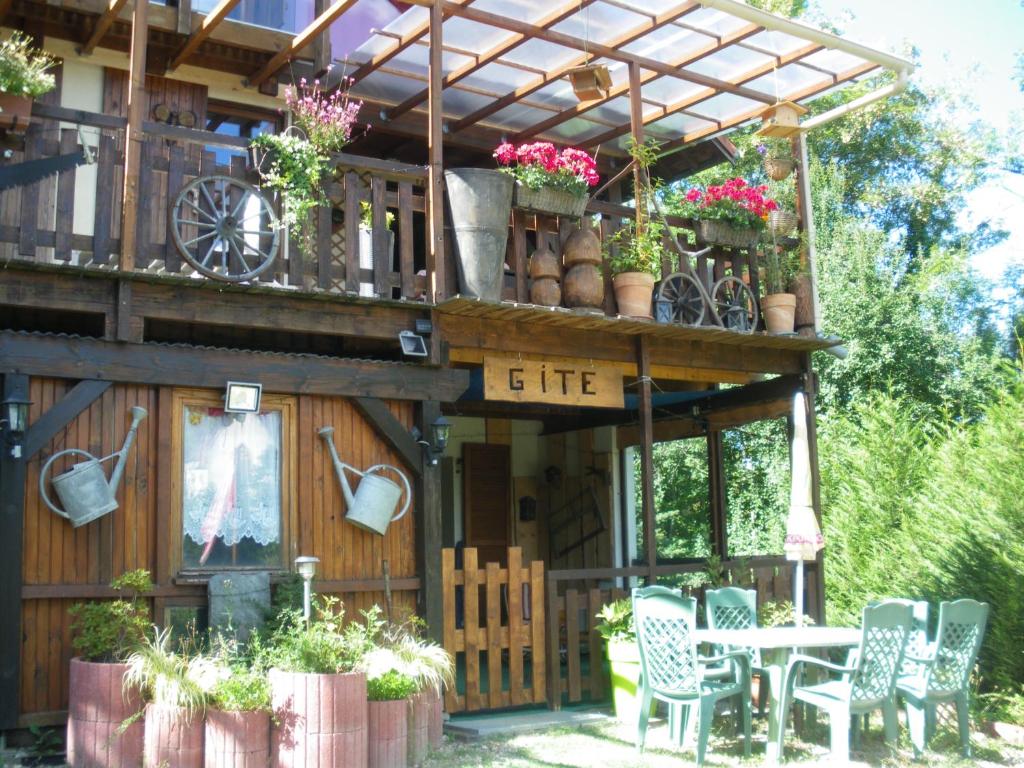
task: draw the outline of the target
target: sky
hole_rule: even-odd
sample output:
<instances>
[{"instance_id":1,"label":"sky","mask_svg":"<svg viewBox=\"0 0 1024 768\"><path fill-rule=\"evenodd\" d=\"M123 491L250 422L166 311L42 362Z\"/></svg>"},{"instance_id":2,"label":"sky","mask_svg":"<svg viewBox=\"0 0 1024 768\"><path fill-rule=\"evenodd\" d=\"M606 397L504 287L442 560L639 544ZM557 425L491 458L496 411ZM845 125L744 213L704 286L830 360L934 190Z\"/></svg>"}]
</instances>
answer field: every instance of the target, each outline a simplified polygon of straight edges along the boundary
<instances>
[{"instance_id":1,"label":"sky","mask_svg":"<svg viewBox=\"0 0 1024 768\"><path fill-rule=\"evenodd\" d=\"M1024 7L1019 0L972 0L967 3L951 0L820 0L815 4L843 31L844 36L870 46L905 55L908 41L919 51L919 65L912 80L926 85L965 80L978 107L967 118L980 118L1000 131L1024 131L1024 96L1013 77L1017 51L1024 51ZM1010 263L1024 263L1024 175L999 174L983 187L972 194L962 222L968 226L988 219L999 223L1011 233L1007 241L974 256L972 264L983 275L994 283Z\"/></svg>"}]
</instances>

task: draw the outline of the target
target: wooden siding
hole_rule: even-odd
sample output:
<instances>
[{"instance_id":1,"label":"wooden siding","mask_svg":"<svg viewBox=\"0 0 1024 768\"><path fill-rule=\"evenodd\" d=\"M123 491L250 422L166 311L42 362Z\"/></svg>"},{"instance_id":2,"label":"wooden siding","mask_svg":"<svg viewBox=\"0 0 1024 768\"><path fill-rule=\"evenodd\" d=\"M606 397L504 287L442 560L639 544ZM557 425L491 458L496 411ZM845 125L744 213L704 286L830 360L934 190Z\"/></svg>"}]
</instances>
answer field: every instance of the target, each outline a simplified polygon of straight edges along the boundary
<instances>
[{"instance_id":1,"label":"wooden siding","mask_svg":"<svg viewBox=\"0 0 1024 768\"><path fill-rule=\"evenodd\" d=\"M68 665L72 653L68 609L76 600L104 596L110 579L134 567L163 572L152 597L162 604L205 604L204 586L175 583L173 569L158 567L157 554L164 537L181 534L158 524L166 513L165 490L171 486L172 455L165 432L173 397L171 388L116 384L84 411L28 462L25 503L20 711L22 716L66 710ZM393 600L396 619L415 612L416 602L415 516L412 512L391 525L385 538L373 535L344 522L344 498L318 429L333 424L340 458L362 469L377 463L395 464L412 476L347 399L321 396L296 396L297 459L296 488L298 519L293 537L299 553L319 556L318 585L343 599L350 619L374 604L385 605L384 593L371 581L383 579L383 561L387 559L391 579L396 583ZM46 507L38 494L38 479L41 466L55 452L76 447L101 457L120 449L130 421L129 410L134 405L144 406L150 414L141 424L117 493L119 509L77 530ZM31 382L31 421L35 421L75 386L73 380L34 378ZM407 428L413 424L413 402L387 402L391 413ZM57 474L71 464L56 463Z\"/></svg>"}]
</instances>

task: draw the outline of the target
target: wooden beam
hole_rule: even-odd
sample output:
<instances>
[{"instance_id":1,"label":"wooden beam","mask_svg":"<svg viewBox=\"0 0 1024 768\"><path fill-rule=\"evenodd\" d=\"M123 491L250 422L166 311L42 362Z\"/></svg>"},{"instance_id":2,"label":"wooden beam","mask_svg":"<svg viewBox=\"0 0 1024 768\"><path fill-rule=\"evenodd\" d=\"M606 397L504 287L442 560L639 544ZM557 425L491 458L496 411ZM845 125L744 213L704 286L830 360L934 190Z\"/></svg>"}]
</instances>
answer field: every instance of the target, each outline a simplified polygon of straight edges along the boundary
<instances>
[{"instance_id":1,"label":"wooden beam","mask_svg":"<svg viewBox=\"0 0 1024 768\"><path fill-rule=\"evenodd\" d=\"M727 491L725 486L724 451L721 430L711 430L706 435L707 449L709 506L712 552L724 560L728 557L727 516Z\"/></svg>"},{"instance_id":2,"label":"wooden beam","mask_svg":"<svg viewBox=\"0 0 1024 768\"><path fill-rule=\"evenodd\" d=\"M0 437L0 614L5 618L0 624L0 729L16 728L19 713L21 634L22 539L26 474L26 463L23 458L13 456L8 430L4 430ZM29 388L28 376L20 373L9 373L3 379L3 400L14 395L28 400Z\"/></svg>"},{"instance_id":3,"label":"wooden beam","mask_svg":"<svg viewBox=\"0 0 1024 768\"><path fill-rule=\"evenodd\" d=\"M128 120L125 135L125 153L122 207L120 269L125 272L132 272L138 244L136 240L139 184L142 150L145 138L142 132L142 124L145 117L144 109L145 93L145 72L148 36L148 0L136 0L133 11L130 56L127 112Z\"/></svg>"},{"instance_id":4,"label":"wooden beam","mask_svg":"<svg viewBox=\"0 0 1024 768\"><path fill-rule=\"evenodd\" d=\"M441 88L451 87L530 39L525 33L514 33L498 44L476 56L474 60L454 70L444 77ZM542 28L548 28L555 25L592 4L595 0L572 0L569 3L560 7L538 20L537 25ZM411 96L396 106L385 111L384 115L385 119L392 119L411 110L428 98L430 88L426 88Z\"/></svg>"},{"instance_id":5,"label":"wooden beam","mask_svg":"<svg viewBox=\"0 0 1024 768\"><path fill-rule=\"evenodd\" d=\"M80 54L87 55L92 53L110 28L117 19L121 11L126 4L127 0L109 0L107 8L97 20L89 37L80 50Z\"/></svg>"},{"instance_id":6,"label":"wooden beam","mask_svg":"<svg viewBox=\"0 0 1024 768\"><path fill-rule=\"evenodd\" d=\"M633 146L638 149L644 144L644 126L643 122L641 74L639 65L632 61L628 67L630 118ZM638 203L636 207L635 216L636 227L635 234L639 236L644 218L649 215L645 208L647 204L647 195L639 194L645 189L644 185L643 170L638 162L633 162L633 186ZM649 190L649 194L653 194L653 190Z\"/></svg>"},{"instance_id":7,"label":"wooden beam","mask_svg":"<svg viewBox=\"0 0 1024 768\"><path fill-rule=\"evenodd\" d=\"M713 89L708 88L644 115L643 121L644 125L649 125L677 113L686 112L689 108L712 98L719 93ZM630 130L631 125L623 124L584 141L582 146L596 146L624 134ZM773 71L775 65L773 61L759 65L731 81L739 85L745 84ZM818 44L811 44L789 54L785 58L786 65L825 49ZM541 123L545 128L565 121L555 121L555 117ZM763 107L757 107L757 114L763 111ZM696 114L690 113L702 119L710 119ZM713 121L717 126L722 124L718 121ZM648 76L647 82L655 78Z\"/></svg>"},{"instance_id":8,"label":"wooden beam","mask_svg":"<svg viewBox=\"0 0 1024 768\"><path fill-rule=\"evenodd\" d=\"M821 488L817 434L815 401L816 395L816 385L811 358L808 353L804 358L806 388L806 411L809 457L811 467L812 497L814 511L819 527L822 528ZM816 557L815 577L816 581L815 602L816 620L820 625L824 624L826 618L825 611L824 550L818 550Z\"/></svg>"},{"instance_id":9,"label":"wooden beam","mask_svg":"<svg viewBox=\"0 0 1024 768\"><path fill-rule=\"evenodd\" d=\"M443 89L442 85L443 69L442 55L443 35L443 23L442 0L434 0L430 10L429 37L430 41L428 74L429 78L428 125L429 180L426 193L428 198L430 247L427 256L427 271L430 281L430 297L435 303L445 299L452 288L447 285L445 255L444 230L443 134Z\"/></svg>"},{"instance_id":10,"label":"wooden beam","mask_svg":"<svg viewBox=\"0 0 1024 768\"><path fill-rule=\"evenodd\" d=\"M182 345L120 343L94 339L65 337L4 331L0 333L0 373L21 372L32 375L79 379L99 379L152 385L218 388L242 373L262 383L266 392L374 397L415 400L426 398L452 403L467 389L469 377L466 371L429 368L415 365L327 358L310 355L295 355L187 347Z\"/></svg>"},{"instance_id":11,"label":"wooden beam","mask_svg":"<svg viewBox=\"0 0 1024 768\"><path fill-rule=\"evenodd\" d=\"M63 429L83 411L111 387L113 382L89 379L81 381L56 404L32 424L25 436L23 444L23 459L27 461L46 445L59 431Z\"/></svg>"},{"instance_id":12,"label":"wooden beam","mask_svg":"<svg viewBox=\"0 0 1024 768\"><path fill-rule=\"evenodd\" d=\"M385 403L380 398L366 397L355 397L352 402L361 414L371 425L386 444L396 452L417 478L423 475L423 452L421 446L413 439L411 434L399 420L395 418Z\"/></svg>"},{"instance_id":13,"label":"wooden beam","mask_svg":"<svg viewBox=\"0 0 1024 768\"><path fill-rule=\"evenodd\" d=\"M337 0L329 8L318 16L303 30L292 39L291 43L272 57L267 63L257 70L248 78L247 85L251 87L257 87L274 74L288 61L299 53L354 4L357 0Z\"/></svg>"},{"instance_id":14,"label":"wooden beam","mask_svg":"<svg viewBox=\"0 0 1024 768\"><path fill-rule=\"evenodd\" d=\"M178 34L188 36L192 31L191 26L192 0L178 0L176 12L177 17L176 22L176 30Z\"/></svg>"},{"instance_id":15,"label":"wooden beam","mask_svg":"<svg viewBox=\"0 0 1024 768\"><path fill-rule=\"evenodd\" d=\"M487 25L523 34L552 43L628 64L634 62L646 69L700 85L714 88L768 104L776 103L775 96L741 86L735 86L727 81L673 67L661 61L552 30L539 28L532 24L473 8L458 5L447 0L443 0L444 9L454 15Z\"/></svg>"},{"instance_id":16,"label":"wooden beam","mask_svg":"<svg viewBox=\"0 0 1024 768\"><path fill-rule=\"evenodd\" d=\"M441 568L442 530L442 469L440 464L433 466L425 463L423 474L416 481L416 559L421 587L419 598L419 614L425 618L428 637L438 642L442 641L443 623L443 598ZM417 424L423 434L429 434L430 426L441 414L440 405L435 401L428 400L421 403L417 410Z\"/></svg>"},{"instance_id":17,"label":"wooden beam","mask_svg":"<svg viewBox=\"0 0 1024 768\"><path fill-rule=\"evenodd\" d=\"M199 26L186 41L172 56L167 68L169 72L175 69L186 61L213 32L216 28L228 15L241 0L221 0L218 4L206 14Z\"/></svg>"},{"instance_id":18,"label":"wooden beam","mask_svg":"<svg viewBox=\"0 0 1024 768\"><path fill-rule=\"evenodd\" d=\"M581 102L517 134L514 140L518 142L542 133L575 117L585 114L602 105L629 92L631 84L627 81L610 89L605 97L597 99ZM751 24L743 27L731 34L706 45L681 57L669 61L672 66L687 67L720 50L724 46L758 33L764 28ZM664 77L660 72L647 72L641 75L641 83L646 84ZM738 84L745 82L742 78L732 81ZM704 93L712 92L708 88Z\"/></svg>"},{"instance_id":19,"label":"wooden beam","mask_svg":"<svg viewBox=\"0 0 1024 768\"><path fill-rule=\"evenodd\" d=\"M0 23L3 22L7 14L10 10L13 4L13 0L0 0Z\"/></svg>"},{"instance_id":20,"label":"wooden beam","mask_svg":"<svg viewBox=\"0 0 1024 768\"><path fill-rule=\"evenodd\" d=\"M330 69L332 62L332 49L329 30L325 29L316 38L313 43L313 66L315 77L319 78ZM318 16L327 10L328 0L314 0L314 14Z\"/></svg>"},{"instance_id":21,"label":"wooden beam","mask_svg":"<svg viewBox=\"0 0 1024 768\"><path fill-rule=\"evenodd\" d=\"M636 356L639 375L639 413L641 437L640 444L641 466L642 514L644 529L644 548L646 563L648 570L648 586L656 583L657 550L654 499L653 431L652 422L652 400L650 370L650 352L647 338L642 336L636 340Z\"/></svg>"}]
</instances>

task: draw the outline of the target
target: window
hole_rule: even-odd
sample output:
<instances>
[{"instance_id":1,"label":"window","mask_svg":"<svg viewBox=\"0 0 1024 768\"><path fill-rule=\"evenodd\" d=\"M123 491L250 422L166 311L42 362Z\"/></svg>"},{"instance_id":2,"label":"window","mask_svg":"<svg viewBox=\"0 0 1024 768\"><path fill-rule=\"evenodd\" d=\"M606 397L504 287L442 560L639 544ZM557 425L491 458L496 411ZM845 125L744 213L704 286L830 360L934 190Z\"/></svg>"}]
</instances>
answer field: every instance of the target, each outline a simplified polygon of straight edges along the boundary
<instances>
[{"instance_id":1,"label":"window","mask_svg":"<svg viewBox=\"0 0 1024 768\"><path fill-rule=\"evenodd\" d=\"M206 130L226 136L251 139L259 135L279 133L282 126L282 116L272 111L210 100L207 106ZM219 146L207 146L206 150L214 153L218 165L229 165L233 156L246 156L243 150Z\"/></svg>"},{"instance_id":2,"label":"window","mask_svg":"<svg viewBox=\"0 0 1024 768\"><path fill-rule=\"evenodd\" d=\"M221 392L176 391L173 408L175 461L174 509L178 568L182 572L200 573L226 569L282 569L290 562L290 535L293 511L294 399L266 394L258 414L225 413Z\"/></svg>"}]
</instances>

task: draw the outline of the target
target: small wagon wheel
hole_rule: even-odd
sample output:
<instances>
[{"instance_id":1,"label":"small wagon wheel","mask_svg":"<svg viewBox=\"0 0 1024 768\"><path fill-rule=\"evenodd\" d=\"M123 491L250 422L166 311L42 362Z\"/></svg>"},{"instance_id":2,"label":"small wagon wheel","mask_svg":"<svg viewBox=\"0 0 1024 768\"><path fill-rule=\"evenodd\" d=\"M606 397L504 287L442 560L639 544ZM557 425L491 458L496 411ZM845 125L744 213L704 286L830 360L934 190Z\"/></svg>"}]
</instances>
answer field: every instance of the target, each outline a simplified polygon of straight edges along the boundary
<instances>
[{"instance_id":1,"label":"small wagon wheel","mask_svg":"<svg viewBox=\"0 0 1024 768\"><path fill-rule=\"evenodd\" d=\"M672 322L692 326L698 326L702 324L706 310L706 305L699 285L693 276L682 272L678 272L670 275L661 282L657 292L657 300L670 302L672 306Z\"/></svg>"},{"instance_id":2,"label":"small wagon wheel","mask_svg":"<svg viewBox=\"0 0 1024 768\"><path fill-rule=\"evenodd\" d=\"M231 282L241 282L254 279L273 265L279 248L280 228L271 204L258 188L241 180L225 176L214 175L195 179L182 188L171 209L171 225L174 242L181 255L196 271L210 278Z\"/></svg>"},{"instance_id":3,"label":"small wagon wheel","mask_svg":"<svg viewBox=\"0 0 1024 768\"><path fill-rule=\"evenodd\" d=\"M743 281L734 276L728 276L721 279L714 284L711 294L718 315L721 319L723 328L752 334L756 329L759 318L757 303L753 293Z\"/></svg>"}]
</instances>

